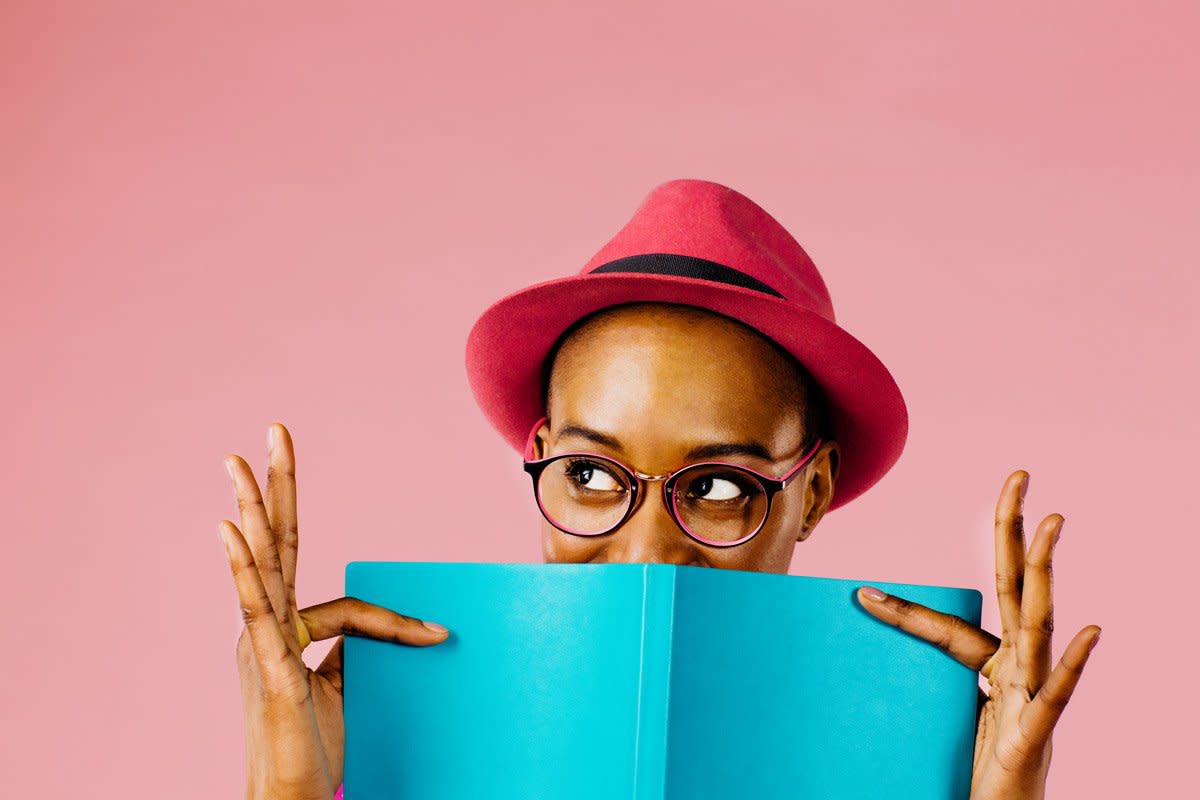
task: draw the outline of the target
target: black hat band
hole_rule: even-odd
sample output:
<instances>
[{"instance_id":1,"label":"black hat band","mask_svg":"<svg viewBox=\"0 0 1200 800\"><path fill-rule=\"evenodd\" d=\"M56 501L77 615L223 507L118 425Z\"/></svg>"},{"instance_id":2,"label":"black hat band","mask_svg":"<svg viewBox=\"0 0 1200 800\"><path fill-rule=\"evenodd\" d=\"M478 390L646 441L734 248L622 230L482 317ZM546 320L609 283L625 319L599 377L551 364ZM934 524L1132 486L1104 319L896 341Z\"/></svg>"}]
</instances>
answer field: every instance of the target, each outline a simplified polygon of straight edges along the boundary
<instances>
[{"instance_id":1,"label":"black hat band","mask_svg":"<svg viewBox=\"0 0 1200 800\"><path fill-rule=\"evenodd\" d=\"M608 262L593 269L587 274L608 273L635 273L667 275L695 278L746 288L784 299L784 295L756 278L729 266L701 258L667 253L649 253L625 257Z\"/></svg>"}]
</instances>

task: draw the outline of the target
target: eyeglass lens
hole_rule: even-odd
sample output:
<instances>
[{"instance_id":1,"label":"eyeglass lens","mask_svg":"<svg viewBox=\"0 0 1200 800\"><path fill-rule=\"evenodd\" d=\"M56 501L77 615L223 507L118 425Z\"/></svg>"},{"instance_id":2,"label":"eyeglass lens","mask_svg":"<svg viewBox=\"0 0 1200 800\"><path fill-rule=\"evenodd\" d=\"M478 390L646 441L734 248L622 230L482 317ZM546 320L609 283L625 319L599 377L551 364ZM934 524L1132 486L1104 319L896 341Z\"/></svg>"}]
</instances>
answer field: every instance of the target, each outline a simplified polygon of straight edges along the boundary
<instances>
[{"instance_id":1,"label":"eyeglass lens","mask_svg":"<svg viewBox=\"0 0 1200 800\"><path fill-rule=\"evenodd\" d=\"M541 474L537 486L539 505L550 522L560 529L583 535L596 535L612 529L625 515L633 496L630 478L617 464L596 457L564 456L548 464ZM727 465L699 465L682 470L675 481L673 496L676 518L694 537L711 542L735 542L751 534L762 524L767 512L767 491L753 474Z\"/></svg>"}]
</instances>

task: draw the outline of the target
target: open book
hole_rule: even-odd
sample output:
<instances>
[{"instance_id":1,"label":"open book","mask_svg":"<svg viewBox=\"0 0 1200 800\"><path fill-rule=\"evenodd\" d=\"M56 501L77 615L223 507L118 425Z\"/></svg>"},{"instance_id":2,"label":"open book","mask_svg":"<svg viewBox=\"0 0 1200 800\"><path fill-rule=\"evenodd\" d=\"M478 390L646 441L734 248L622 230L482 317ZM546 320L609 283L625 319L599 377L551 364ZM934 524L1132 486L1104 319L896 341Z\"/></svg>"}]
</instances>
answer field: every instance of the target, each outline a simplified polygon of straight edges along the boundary
<instances>
[{"instance_id":1,"label":"open book","mask_svg":"<svg viewBox=\"0 0 1200 800\"><path fill-rule=\"evenodd\" d=\"M955 799L968 797L976 720L978 675L933 646L872 618L858 605L854 589L865 582L978 624L982 597L976 590L878 582L790 576L656 564L597 565L352 562L346 568L346 594L446 625L452 636L439 646L419 648L346 636L344 658L346 749L344 787L347 800L560 798L658 800L662 798L824 798Z\"/></svg>"}]
</instances>

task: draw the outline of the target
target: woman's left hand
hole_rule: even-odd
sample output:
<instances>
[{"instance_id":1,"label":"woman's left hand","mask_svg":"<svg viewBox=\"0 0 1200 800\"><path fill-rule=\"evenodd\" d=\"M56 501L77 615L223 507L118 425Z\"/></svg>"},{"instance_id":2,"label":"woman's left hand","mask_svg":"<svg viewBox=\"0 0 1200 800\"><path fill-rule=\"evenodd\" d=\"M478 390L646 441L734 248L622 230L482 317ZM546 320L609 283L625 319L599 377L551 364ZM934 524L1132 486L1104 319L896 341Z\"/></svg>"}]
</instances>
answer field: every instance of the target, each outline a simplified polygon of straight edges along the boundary
<instances>
[{"instance_id":1,"label":"woman's left hand","mask_svg":"<svg viewBox=\"0 0 1200 800\"><path fill-rule=\"evenodd\" d=\"M1029 549L1025 549L1022 508L1029 475L1019 469L1007 477L997 505L995 518L996 582L1002 628L1000 639L958 617L944 614L896 596L883 595L872 587L859 588L858 596L864 608L879 619L930 642L988 679L990 691L981 704L975 746L970 800L1040 800L1044 798L1053 729L1077 684L1093 647L1099 639L1100 627L1090 624L1076 633L1051 672L1051 633L1053 629L1051 559L1065 519L1059 514L1051 514L1040 522Z\"/></svg>"}]
</instances>

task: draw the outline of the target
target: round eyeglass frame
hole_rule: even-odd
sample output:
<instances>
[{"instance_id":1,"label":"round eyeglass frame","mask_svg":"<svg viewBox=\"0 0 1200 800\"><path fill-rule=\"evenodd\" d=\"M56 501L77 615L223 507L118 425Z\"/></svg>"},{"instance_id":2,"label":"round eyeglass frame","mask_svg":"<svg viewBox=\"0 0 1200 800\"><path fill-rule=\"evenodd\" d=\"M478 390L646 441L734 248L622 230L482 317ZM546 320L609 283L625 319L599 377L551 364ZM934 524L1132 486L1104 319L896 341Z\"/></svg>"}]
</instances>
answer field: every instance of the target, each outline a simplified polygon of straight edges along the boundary
<instances>
[{"instance_id":1,"label":"round eyeglass frame","mask_svg":"<svg viewBox=\"0 0 1200 800\"><path fill-rule=\"evenodd\" d=\"M568 534L587 538L605 535L614 531L626 522L636 508L645 483L652 481L663 481L663 502L674 522L688 537L704 545L717 548L727 548L741 545L754 538L765 526L771 512L774 496L788 486L799 472L814 456L823 442L819 437L805 455L781 477L770 476L743 465L717 461L707 461L688 464L672 472L661 475L649 475L638 472L610 456L592 452L574 451L536 459L529 459L537 431L548 418L542 417L533 427L526 444L523 468L532 478L536 504L544 519L555 528ZM543 506L539 484L542 473L552 462L571 457L587 457L603 461L614 466L627 477L630 494L625 511L615 523L600 532L588 533L567 529L554 521ZM754 477L763 487L766 503L762 518L754 530L737 540L725 542L706 539L691 531L683 521L678 511L674 489L681 476L697 468L719 466L747 473Z\"/></svg>"}]
</instances>

